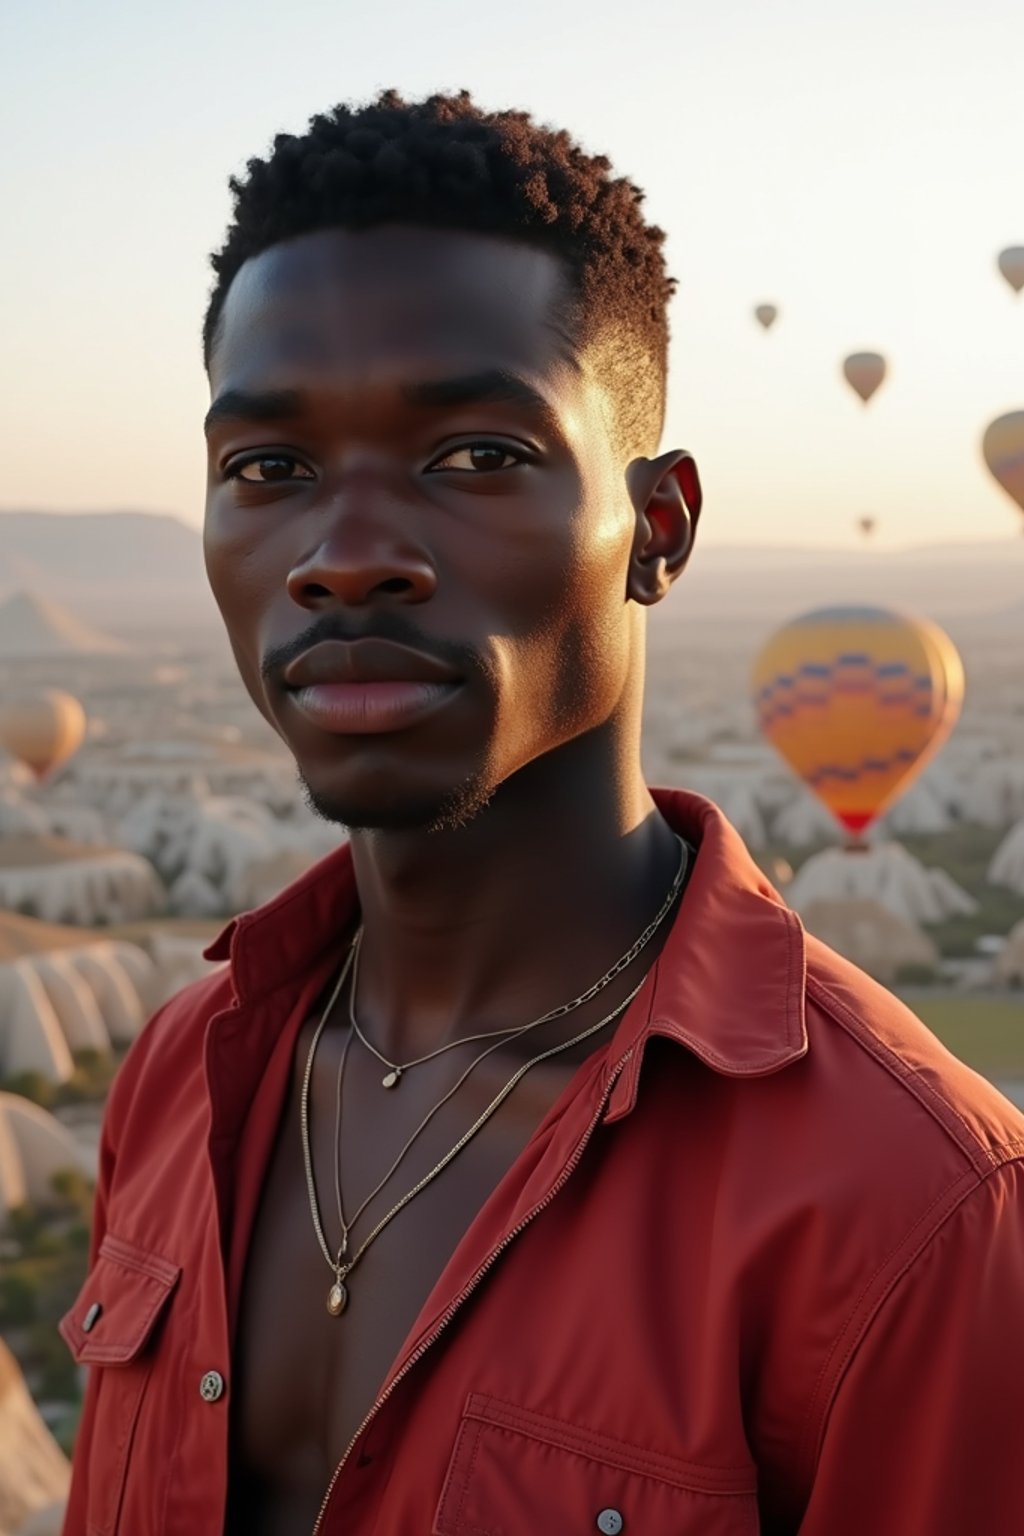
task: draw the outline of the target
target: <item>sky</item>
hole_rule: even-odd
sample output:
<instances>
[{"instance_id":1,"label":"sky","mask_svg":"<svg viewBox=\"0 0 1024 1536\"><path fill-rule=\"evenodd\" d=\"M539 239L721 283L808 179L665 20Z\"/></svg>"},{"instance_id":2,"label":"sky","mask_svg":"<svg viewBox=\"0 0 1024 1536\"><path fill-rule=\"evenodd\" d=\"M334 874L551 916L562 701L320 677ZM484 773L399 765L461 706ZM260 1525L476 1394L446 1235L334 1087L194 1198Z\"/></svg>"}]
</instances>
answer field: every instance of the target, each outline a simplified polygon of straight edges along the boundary
<instances>
[{"instance_id":1,"label":"sky","mask_svg":"<svg viewBox=\"0 0 1024 1536\"><path fill-rule=\"evenodd\" d=\"M1023 5L1012 0L892 0L713 0L520 0L508 7L467 0L399 0L370 5L344 0L181 0L156 6L144 0L8 0L0 74L0 196L6 217L0 252L0 377L6 433L0 508L64 511L143 509L201 523L205 476L200 423L208 398L198 336L211 278L206 255L220 244L230 211L227 181L281 129L300 133L311 113L393 84L411 96L465 85L488 107L518 106L564 127L646 189L648 215L668 231L667 263L677 278L665 446L694 452L705 480L704 541L727 544L853 544L856 518L876 516L880 546L1019 536L1019 513L985 471L978 444L989 419L1024 406L1024 294L1016 298L994 266L1000 247L1024 243ZM845 353L877 349L889 358L890 375L866 409L840 377ZM750 313L763 300L780 306L780 321L765 334Z\"/></svg>"}]
</instances>

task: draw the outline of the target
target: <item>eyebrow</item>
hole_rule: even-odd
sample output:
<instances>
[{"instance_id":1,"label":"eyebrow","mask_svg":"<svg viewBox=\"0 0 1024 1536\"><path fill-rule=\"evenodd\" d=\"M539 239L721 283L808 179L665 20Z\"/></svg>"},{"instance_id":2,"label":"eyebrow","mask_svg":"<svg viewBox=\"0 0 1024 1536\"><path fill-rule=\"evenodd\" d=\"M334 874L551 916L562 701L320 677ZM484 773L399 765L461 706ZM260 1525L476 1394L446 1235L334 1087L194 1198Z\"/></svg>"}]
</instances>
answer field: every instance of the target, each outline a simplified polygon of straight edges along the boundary
<instances>
[{"instance_id":1,"label":"eyebrow","mask_svg":"<svg viewBox=\"0 0 1024 1536\"><path fill-rule=\"evenodd\" d=\"M551 403L527 381L511 371L495 368L463 376L406 384L400 391L406 403L425 408L440 408L489 403L504 403L517 405L547 416L553 415Z\"/></svg>"},{"instance_id":2,"label":"eyebrow","mask_svg":"<svg viewBox=\"0 0 1024 1536\"><path fill-rule=\"evenodd\" d=\"M400 391L403 400L412 406L425 409L444 409L476 404L501 403L516 405L549 418L555 415L551 403L527 381L511 371L495 368L466 375L402 385ZM204 419L204 431L208 436L214 427L223 423L263 424L297 417L303 413L305 398L300 390L253 392L234 389L226 392L213 401Z\"/></svg>"},{"instance_id":3,"label":"eyebrow","mask_svg":"<svg viewBox=\"0 0 1024 1536\"><path fill-rule=\"evenodd\" d=\"M303 396L298 390L283 390L252 393L240 390L229 390L213 401L204 420L204 434L209 435L213 427L223 422L266 423L297 417L302 413Z\"/></svg>"}]
</instances>

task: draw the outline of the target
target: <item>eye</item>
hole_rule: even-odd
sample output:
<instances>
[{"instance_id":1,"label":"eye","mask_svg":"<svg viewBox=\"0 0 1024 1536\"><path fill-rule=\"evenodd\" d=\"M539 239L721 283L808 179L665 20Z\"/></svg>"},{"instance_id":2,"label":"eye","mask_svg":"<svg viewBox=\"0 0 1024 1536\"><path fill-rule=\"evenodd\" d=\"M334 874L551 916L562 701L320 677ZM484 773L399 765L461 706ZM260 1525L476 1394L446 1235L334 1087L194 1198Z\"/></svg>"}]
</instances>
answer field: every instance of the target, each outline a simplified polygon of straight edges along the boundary
<instances>
[{"instance_id":1,"label":"eye","mask_svg":"<svg viewBox=\"0 0 1024 1536\"><path fill-rule=\"evenodd\" d=\"M244 460L228 468L225 477L243 481L249 484L267 484L287 482L295 479L310 480L315 478L313 472L293 456L284 454L263 454Z\"/></svg>"},{"instance_id":2,"label":"eye","mask_svg":"<svg viewBox=\"0 0 1024 1536\"><path fill-rule=\"evenodd\" d=\"M524 462L524 455L500 443L482 441L457 447L430 465L430 470L454 470L458 472L482 473L503 470Z\"/></svg>"}]
</instances>

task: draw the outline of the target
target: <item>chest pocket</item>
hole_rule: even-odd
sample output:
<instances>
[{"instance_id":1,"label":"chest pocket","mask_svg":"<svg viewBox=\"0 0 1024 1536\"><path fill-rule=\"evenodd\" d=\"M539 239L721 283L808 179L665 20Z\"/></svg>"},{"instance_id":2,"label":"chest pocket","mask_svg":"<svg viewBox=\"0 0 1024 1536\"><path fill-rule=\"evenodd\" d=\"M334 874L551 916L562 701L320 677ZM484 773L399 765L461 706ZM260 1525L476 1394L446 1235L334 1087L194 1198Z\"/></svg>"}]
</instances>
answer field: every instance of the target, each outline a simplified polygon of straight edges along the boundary
<instances>
[{"instance_id":1,"label":"chest pocket","mask_svg":"<svg viewBox=\"0 0 1024 1536\"><path fill-rule=\"evenodd\" d=\"M89 1449L87 1526L90 1536L112 1536L117 1529L133 1440L152 1365L151 1340L180 1276L180 1267L107 1233L75 1304L59 1323L60 1332L77 1363L99 1369L89 1387L94 1396L94 1420Z\"/></svg>"},{"instance_id":2,"label":"chest pocket","mask_svg":"<svg viewBox=\"0 0 1024 1536\"><path fill-rule=\"evenodd\" d=\"M679 1460L475 1393L468 1399L433 1527L434 1536L595 1536L732 1536L757 1536L759 1529L754 1469L706 1467Z\"/></svg>"}]
</instances>

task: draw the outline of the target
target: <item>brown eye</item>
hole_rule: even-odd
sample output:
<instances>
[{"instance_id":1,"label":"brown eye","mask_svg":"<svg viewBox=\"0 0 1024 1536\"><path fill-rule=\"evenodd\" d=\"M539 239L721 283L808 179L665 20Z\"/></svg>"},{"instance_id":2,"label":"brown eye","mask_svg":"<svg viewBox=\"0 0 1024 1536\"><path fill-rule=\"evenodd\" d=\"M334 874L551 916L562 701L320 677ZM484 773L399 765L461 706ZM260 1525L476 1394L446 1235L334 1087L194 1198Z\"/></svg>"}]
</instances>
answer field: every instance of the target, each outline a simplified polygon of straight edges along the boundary
<instances>
[{"instance_id":1,"label":"brown eye","mask_svg":"<svg viewBox=\"0 0 1024 1536\"><path fill-rule=\"evenodd\" d=\"M433 465L433 469L451 469L462 472L485 472L506 469L522 462L522 457L500 443L478 443L466 445L453 450Z\"/></svg>"},{"instance_id":2,"label":"brown eye","mask_svg":"<svg viewBox=\"0 0 1024 1536\"><path fill-rule=\"evenodd\" d=\"M229 476L253 484L265 484L286 482L293 479L309 480L314 478L313 473L296 459L287 455L275 454L262 456L244 462L229 472Z\"/></svg>"}]
</instances>

